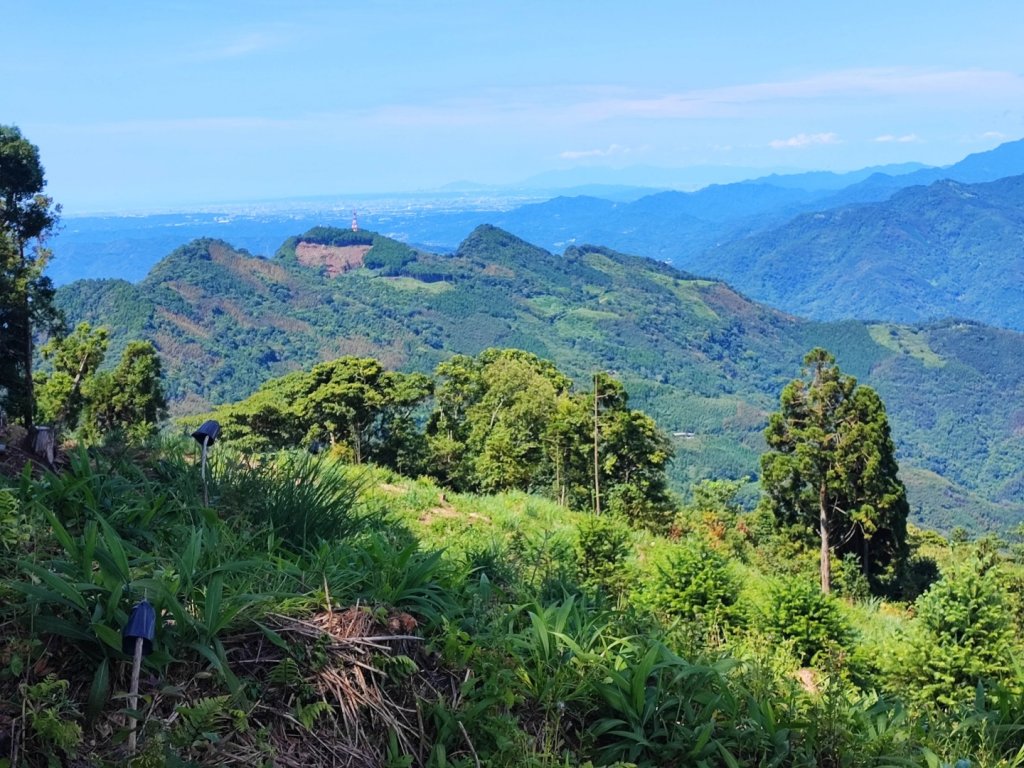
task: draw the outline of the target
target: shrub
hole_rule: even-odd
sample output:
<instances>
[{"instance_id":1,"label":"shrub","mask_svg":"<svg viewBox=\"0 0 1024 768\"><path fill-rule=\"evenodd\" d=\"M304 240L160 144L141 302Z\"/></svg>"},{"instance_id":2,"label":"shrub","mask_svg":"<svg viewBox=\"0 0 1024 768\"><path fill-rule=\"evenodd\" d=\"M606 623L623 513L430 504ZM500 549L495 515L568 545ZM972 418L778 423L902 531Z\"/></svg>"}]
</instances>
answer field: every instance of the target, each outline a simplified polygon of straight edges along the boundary
<instances>
[{"instance_id":1,"label":"shrub","mask_svg":"<svg viewBox=\"0 0 1024 768\"><path fill-rule=\"evenodd\" d=\"M832 587L837 595L854 600L862 601L868 599L871 595L871 586L869 581L863 573L859 557L851 553L847 554L833 562L832 581Z\"/></svg>"},{"instance_id":2,"label":"shrub","mask_svg":"<svg viewBox=\"0 0 1024 768\"><path fill-rule=\"evenodd\" d=\"M976 554L967 561L955 566L915 602L916 616L910 630L903 635L902 652L895 657L892 675L900 690L913 700L926 705L934 703L947 707L971 701L975 697L978 683L1020 684L1012 674L1011 657L1013 631L1010 612L1006 604L995 557Z\"/></svg>"},{"instance_id":3,"label":"shrub","mask_svg":"<svg viewBox=\"0 0 1024 768\"><path fill-rule=\"evenodd\" d=\"M769 587L767 604L762 607L761 621L765 632L778 640L791 642L794 652L801 664L814 664L821 653L848 647L852 639L852 629L844 617L835 598L820 592L818 585L804 578L790 577L779 579Z\"/></svg>"},{"instance_id":4,"label":"shrub","mask_svg":"<svg viewBox=\"0 0 1024 768\"><path fill-rule=\"evenodd\" d=\"M584 519L579 526L579 537L576 547L577 566L580 584L585 587L605 589L612 594L619 594L625 587L624 563L631 550L631 533L628 526L613 516L592 516Z\"/></svg>"},{"instance_id":5,"label":"shrub","mask_svg":"<svg viewBox=\"0 0 1024 768\"><path fill-rule=\"evenodd\" d=\"M317 545L320 541L345 539L361 529L367 524L365 517L357 513L356 508L361 482L332 460L297 452L259 460L224 459L216 476L220 508L242 514L258 526L267 525L287 545L296 551Z\"/></svg>"},{"instance_id":6,"label":"shrub","mask_svg":"<svg viewBox=\"0 0 1024 768\"><path fill-rule=\"evenodd\" d=\"M692 537L672 547L663 561L656 566L656 573L638 598L640 603L656 612L711 627L736 617L732 608L736 602L739 585L729 566L729 560L711 547L702 538Z\"/></svg>"}]
</instances>

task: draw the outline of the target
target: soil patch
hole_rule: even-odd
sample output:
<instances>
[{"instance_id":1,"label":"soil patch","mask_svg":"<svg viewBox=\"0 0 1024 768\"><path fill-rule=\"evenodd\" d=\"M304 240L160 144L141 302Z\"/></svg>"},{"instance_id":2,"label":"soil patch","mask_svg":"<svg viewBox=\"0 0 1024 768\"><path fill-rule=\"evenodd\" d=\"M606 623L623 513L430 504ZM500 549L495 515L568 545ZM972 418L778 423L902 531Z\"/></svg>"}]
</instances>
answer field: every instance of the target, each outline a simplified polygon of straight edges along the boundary
<instances>
[{"instance_id":1,"label":"soil patch","mask_svg":"<svg viewBox=\"0 0 1024 768\"><path fill-rule=\"evenodd\" d=\"M296 257L300 264L309 267L324 268L329 277L334 277L351 269L363 266L365 254L373 247L368 245L334 246L303 242L299 242L295 249Z\"/></svg>"}]
</instances>

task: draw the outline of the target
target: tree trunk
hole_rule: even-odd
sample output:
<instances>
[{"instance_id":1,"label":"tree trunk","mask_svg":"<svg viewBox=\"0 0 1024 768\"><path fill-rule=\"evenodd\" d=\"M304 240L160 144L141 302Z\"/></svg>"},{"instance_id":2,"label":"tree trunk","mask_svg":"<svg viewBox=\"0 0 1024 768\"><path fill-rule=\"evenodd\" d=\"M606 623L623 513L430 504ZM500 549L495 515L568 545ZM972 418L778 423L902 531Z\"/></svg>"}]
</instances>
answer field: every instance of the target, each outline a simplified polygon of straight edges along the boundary
<instances>
[{"instance_id":1,"label":"tree trunk","mask_svg":"<svg viewBox=\"0 0 1024 768\"><path fill-rule=\"evenodd\" d=\"M821 589L824 594L830 594L831 582L830 549L826 484L822 482L819 488L819 517L821 545L820 561Z\"/></svg>"},{"instance_id":2,"label":"tree trunk","mask_svg":"<svg viewBox=\"0 0 1024 768\"><path fill-rule=\"evenodd\" d=\"M26 429L31 429L34 425L34 393L33 370L33 342L30 315L30 309L26 295L24 338L23 336L25 367L25 399L23 420Z\"/></svg>"},{"instance_id":3,"label":"tree trunk","mask_svg":"<svg viewBox=\"0 0 1024 768\"><path fill-rule=\"evenodd\" d=\"M599 454L599 419L598 405L599 401L598 390L598 381L596 373L594 379L594 431L593 436L594 440L593 451L594 477L594 511L595 515L601 515L600 494L600 477Z\"/></svg>"},{"instance_id":4,"label":"tree trunk","mask_svg":"<svg viewBox=\"0 0 1024 768\"><path fill-rule=\"evenodd\" d=\"M29 432L31 449L34 454L41 458L45 458L48 464L52 467L54 463L55 455L55 436L53 430L47 427L33 427Z\"/></svg>"},{"instance_id":5,"label":"tree trunk","mask_svg":"<svg viewBox=\"0 0 1024 768\"><path fill-rule=\"evenodd\" d=\"M23 421L25 429L30 430L34 427L34 405L33 358L33 346L31 308L28 283L26 285L23 300L23 323L21 343L23 347L25 377L24 388ZM27 270L25 252L25 242L19 238L18 242L19 266L23 278Z\"/></svg>"},{"instance_id":6,"label":"tree trunk","mask_svg":"<svg viewBox=\"0 0 1024 768\"><path fill-rule=\"evenodd\" d=\"M354 425L350 425L350 433L352 438L355 461L357 465L362 465L362 445L359 430Z\"/></svg>"}]
</instances>

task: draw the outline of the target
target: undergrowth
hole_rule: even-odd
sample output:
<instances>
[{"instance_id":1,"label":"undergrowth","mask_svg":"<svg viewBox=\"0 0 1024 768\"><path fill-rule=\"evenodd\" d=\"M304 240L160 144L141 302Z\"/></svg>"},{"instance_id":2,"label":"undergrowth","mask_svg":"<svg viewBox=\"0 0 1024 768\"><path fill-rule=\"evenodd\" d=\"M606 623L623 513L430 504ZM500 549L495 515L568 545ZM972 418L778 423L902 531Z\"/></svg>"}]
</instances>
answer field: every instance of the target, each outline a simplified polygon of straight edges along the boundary
<instances>
[{"instance_id":1,"label":"undergrowth","mask_svg":"<svg viewBox=\"0 0 1024 768\"><path fill-rule=\"evenodd\" d=\"M913 607L851 596L825 599L790 561L771 569L747 537L724 534L721 520L666 539L609 516L596 518L520 493L489 497L453 494L424 481L296 453L251 457L216 451L205 491L193 450L173 442L130 451L76 452L63 472L12 478L0 492L0 766L204 765L505 766L629 765L756 766L1024 766L1024 722L1014 613L997 600L961 587L954 569L923 604L925 624ZM956 610L966 599L984 608L986 625L999 632L1001 658L971 674L956 672ZM146 599L158 615L152 653L144 658L137 706L129 711L130 666L120 634L134 606ZM919 674L957 682L947 698L928 701L899 686ZM988 557L978 590L1014 564ZM135 754L128 751L132 717L137 721ZM922 666L894 670L888 658ZM896 654L909 636L915 653Z\"/></svg>"}]
</instances>

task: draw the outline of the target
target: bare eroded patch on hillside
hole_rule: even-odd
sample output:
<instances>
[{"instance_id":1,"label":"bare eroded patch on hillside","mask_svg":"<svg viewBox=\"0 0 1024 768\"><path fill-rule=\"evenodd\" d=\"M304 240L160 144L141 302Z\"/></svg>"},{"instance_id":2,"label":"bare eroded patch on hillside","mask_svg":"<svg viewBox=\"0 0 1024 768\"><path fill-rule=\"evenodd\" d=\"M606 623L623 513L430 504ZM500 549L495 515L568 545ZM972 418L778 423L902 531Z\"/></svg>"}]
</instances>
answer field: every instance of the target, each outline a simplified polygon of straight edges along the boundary
<instances>
[{"instance_id":1,"label":"bare eroded patch on hillside","mask_svg":"<svg viewBox=\"0 0 1024 768\"><path fill-rule=\"evenodd\" d=\"M300 264L310 267L324 267L329 277L334 277L348 270L363 266L365 254L373 247L369 245L332 246L305 242L299 242L295 248L296 256Z\"/></svg>"}]
</instances>

